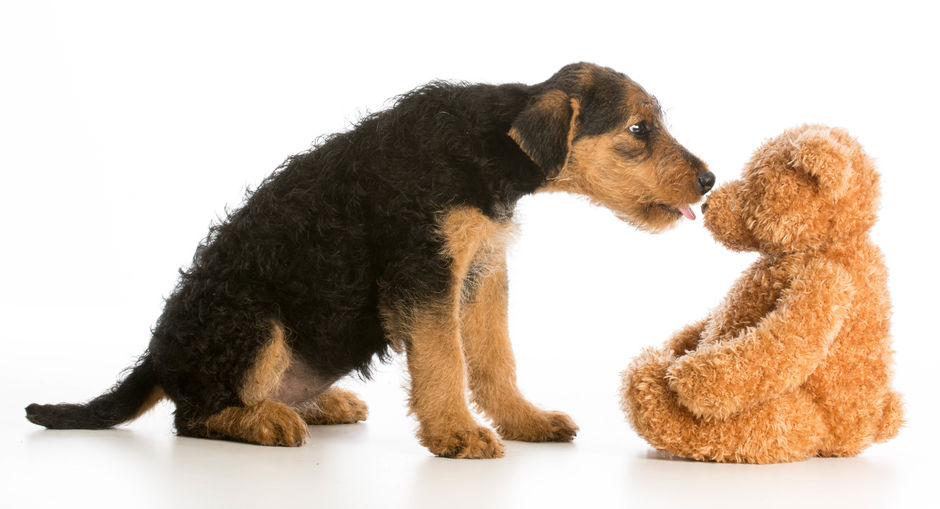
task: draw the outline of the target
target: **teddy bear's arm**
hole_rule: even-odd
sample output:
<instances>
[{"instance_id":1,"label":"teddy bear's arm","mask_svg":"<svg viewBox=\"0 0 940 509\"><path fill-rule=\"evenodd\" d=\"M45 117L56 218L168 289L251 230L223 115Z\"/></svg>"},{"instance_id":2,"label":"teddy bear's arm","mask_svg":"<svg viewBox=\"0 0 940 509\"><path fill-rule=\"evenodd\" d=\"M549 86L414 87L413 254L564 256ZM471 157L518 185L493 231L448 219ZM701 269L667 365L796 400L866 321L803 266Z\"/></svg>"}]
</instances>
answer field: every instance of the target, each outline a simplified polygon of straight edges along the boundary
<instances>
[{"instance_id":1,"label":"teddy bear's arm","mask_svg":"<svg viewBox=\"0 0 940 509\"><path fill-rule=\"evenodd\" d=\"M667 350L673 352L675 356L682 356L688 351L695 349L700 340L706 324L706 320L704 319L695 323L690 324L676 332L664 345Z\"/></svg>"},{"instance_id":2,"label":"teddy bear's arm","mask_svg":"<svg viewBox=\"0 0 940 509\"><path fill-rule=\"evenodd\" d=\"M677 359L667 374L669 385L678 395L679 402L697 415L724 418L799 387L827 354L828 348L845 319L854 291L850 275L836 264L820 260L808 265L792 279L788 288L784 290L775 308L761 319L756 326L747 328L731 340L704 345Z\"/></svg>"}]
</instances>

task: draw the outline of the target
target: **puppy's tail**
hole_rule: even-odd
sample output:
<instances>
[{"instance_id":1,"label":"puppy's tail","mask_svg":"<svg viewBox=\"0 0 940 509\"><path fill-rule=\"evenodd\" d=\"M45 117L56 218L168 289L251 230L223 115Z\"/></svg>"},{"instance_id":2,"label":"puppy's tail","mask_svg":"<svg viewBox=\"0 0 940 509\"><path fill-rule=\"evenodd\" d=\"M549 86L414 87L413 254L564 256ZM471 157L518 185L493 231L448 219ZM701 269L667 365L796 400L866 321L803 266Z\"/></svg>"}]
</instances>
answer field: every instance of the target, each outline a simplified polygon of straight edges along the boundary
<instances>
[{"instance_id":1,"label":"puppy's tail","mask_svg":"<svg viewBox=\"0 0 940 509\"><path fill-rule=\"evenodd\" d=\"M128 375L110 390L85 404L61 404L47 405L31 404L25 409L27 419L36 424L52 429L105 429L136 418L144 413L165 397L163 390L156 384L151 357L145 354Z\"/></svg>"}]
</instances>

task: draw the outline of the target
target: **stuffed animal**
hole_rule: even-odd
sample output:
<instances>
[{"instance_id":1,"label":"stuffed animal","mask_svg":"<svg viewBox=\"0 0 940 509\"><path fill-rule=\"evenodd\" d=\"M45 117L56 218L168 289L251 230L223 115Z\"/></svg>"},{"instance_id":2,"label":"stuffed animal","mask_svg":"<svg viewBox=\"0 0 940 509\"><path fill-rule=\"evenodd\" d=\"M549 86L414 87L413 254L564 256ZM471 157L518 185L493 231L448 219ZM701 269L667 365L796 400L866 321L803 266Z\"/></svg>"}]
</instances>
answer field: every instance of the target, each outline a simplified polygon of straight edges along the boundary
<instances>
[{"instance_id":1,"label":"stuffed animal","mask_svg":"<svg viewBox=\"0 0 940 509\"><path fill-rule=\"evenodd\" d=\"M787 131L759 147L739 179L714 190L702 208L706 226L717 240L734 251L758 251L761 257L739 278L721 304L705 319L678 331L662 348L645 350L623 374L622 406L635 430L655 448L681 457L720 462L770 463L802 460L814 456L853 456L871 444L894 437L903 421L901 396L891 389L892 355L889 334L890 305L883 256L868 236L875 221L879 195L878 177L872 161L846 131L811 124Z\"/></svg>"}]
</instances>

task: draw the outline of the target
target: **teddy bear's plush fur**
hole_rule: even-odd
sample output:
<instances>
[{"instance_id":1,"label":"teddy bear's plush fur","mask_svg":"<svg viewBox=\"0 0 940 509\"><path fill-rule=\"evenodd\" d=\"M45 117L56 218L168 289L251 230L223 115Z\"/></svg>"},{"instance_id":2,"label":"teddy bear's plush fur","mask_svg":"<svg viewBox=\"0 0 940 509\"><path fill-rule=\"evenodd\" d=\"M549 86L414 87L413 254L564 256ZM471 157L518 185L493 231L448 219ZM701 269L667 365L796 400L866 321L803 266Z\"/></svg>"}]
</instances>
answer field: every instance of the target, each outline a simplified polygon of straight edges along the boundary
<instances>
[{"instance_id":1,"label":"teddy bear's plush fur","mask_svg":"<svg viewBox=\"0 0 940 509\"><path fill-rule=\"evenodd\" d=\"M902 398L890 388L892 356L889 334L890 308L883 257L867 234L875 221L879 194L878 173L856 140L842 130L811 124L786 131L757 150L740 179L714 190L703 207L706 226L716 239L732 250L760 252L760 258L740 277L721 304L705 319L679 331L662 348L645 350L623 374L622 406L636 431L656 448L681 457L722 462L766 463L801 460L813 456L853 456L871 444L894 437L902 423Z\"/></svg>"}]
</instances>

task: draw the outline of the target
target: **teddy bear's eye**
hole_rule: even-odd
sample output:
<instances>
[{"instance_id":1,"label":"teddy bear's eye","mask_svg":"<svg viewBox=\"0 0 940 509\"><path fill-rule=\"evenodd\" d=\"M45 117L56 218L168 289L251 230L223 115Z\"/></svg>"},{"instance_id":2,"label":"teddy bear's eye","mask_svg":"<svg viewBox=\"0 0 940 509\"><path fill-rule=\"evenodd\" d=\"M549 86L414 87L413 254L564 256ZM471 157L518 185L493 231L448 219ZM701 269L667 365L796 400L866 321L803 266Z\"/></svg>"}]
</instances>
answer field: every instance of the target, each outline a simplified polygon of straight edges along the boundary
<instances>
[{"instance_id":1,"label":"teddy bear's eye","mask_svg":"<svg viewBox=\"0 0 940 509\"><path fill-rule=\"evenodd\" d=\"M650 130L648 123L645 121L641 121L628 127L628 131L635 136L640 137L644 137L649 134Z\"/></svg>"}]
</instances>

